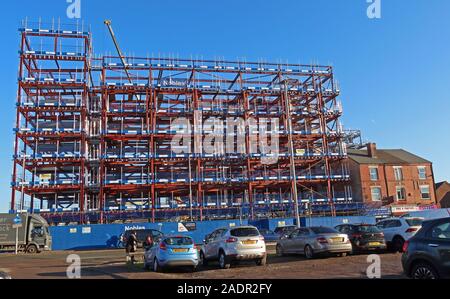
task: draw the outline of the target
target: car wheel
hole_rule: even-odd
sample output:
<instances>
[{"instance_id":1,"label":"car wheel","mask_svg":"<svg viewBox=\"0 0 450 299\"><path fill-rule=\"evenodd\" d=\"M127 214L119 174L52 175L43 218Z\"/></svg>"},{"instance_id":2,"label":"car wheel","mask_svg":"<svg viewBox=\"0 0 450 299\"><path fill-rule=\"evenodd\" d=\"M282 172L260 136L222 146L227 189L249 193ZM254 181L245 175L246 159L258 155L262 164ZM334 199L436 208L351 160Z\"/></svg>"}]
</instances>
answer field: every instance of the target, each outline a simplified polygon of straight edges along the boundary
<instances>
[{"instance_id":1,"label":"car wheel","mask_svg":"<svg viewBox=\"0 0 450 299\"><path fill-rule=\"evenodd\" d=\"M262 258L257 260L256 263L257 266L263 266L267 264L267 257L266 255Z\"/></svg>"},{"instance_id":2,"label":"car wheel","mask_svg":"<svg viewBox=\"0 0 450 299\"><path fill-rule=\"evenodd\" d=\"M402 252L403 250L403 246L405 242L405 241L402 237L398 236L396 236L393 241L392 243L392 247L395 253L396 252Z\"/></svg>"},{"instance_id":3,"label":"car wheel","mask_svg":"<svg viewBox=\"0 0 450 299\"><path fill-rule=\"evenodd\" d=\"M277 244L276 248L276 252L277 256L281 257L285 255L283 249L281 245Z\"/></svg>"},{"instance_id":4,"label":"car wheel","mask_svg":"<svg viewBox=\"0 0 450 299\"><path fill-rule=\"evenodd\" d=\"M310 245L306 245L305 250L304 248L305 256L308 259L313 259L314 257L314 252L311 246Z\"/></svg>"},{"instance_id":5,"label":"car wheel","mask_svg":"<svg viewBox=\"0 0 450 299\"><path fill-rule=\"evenodd\" d=\"M435 269L430 265L426 263L417 263L413 268L411 272L411 277L414 279L426 280L429 279L437 279L440 277L439 276Z\"/></svg>"},{"instance_id":6,"label":"car wheel","mask_svg":"<svg viewBox=\"0 0 450 299\"><path fill-rule=\"evenodd\" d=\"M229 269L231 265L231 264L227 259L227 258L224 252L222 250L219 254L219 265L221 269Z\"/></svg>"},{"instance_id":7,"label":"car wheel","mask_svg":"<svg viewBox=\"0 0 450 299\"><path fill-rule=\"evenodd\" d=\"M162 272L162 269L157 259L158 258L155 258L153 264L153 271L156 272Z\"/></svg>"},{"instance_id":8,"label":"car wheel","mask_svg":"<svg viewBox=\"0 0 450 299\"><path fill-rule=\"evenodd\" d=\"M345 253L340 253L339 256L342 257L346 257L347 255L347 253L343 252Z\"/></svg>"},{"instance_id":9,"label":"car wheel","mask_svg":"<svg viewBox=\"0 0 450 299\"><path fill-rule=\"evenodd\" d=\"M31 244L31 245L28 246L26 250L27 253L30 254L36 254L38 251L38 249L36 245Z\"/></svg>"},{"instance_id":10,"label":"car wheel","mask_svg":"<svg viewBox=\"0 0 450 299\"><path fill-rule=\"evenodd\" d=\"M197 266L192 266L191 271L192 273L193 271L193 273L197 271Z\"/></svg>"},{"instance_id":11,"label":"car wheel","mask_svg":"<svg viewBox=\"0 0 450 299\"><path fill-rule=\"evenodd\" d=\"M200 253L200 264L205 267L208 266L208 262L202 250Z\"/></svg>"}]
</instances>

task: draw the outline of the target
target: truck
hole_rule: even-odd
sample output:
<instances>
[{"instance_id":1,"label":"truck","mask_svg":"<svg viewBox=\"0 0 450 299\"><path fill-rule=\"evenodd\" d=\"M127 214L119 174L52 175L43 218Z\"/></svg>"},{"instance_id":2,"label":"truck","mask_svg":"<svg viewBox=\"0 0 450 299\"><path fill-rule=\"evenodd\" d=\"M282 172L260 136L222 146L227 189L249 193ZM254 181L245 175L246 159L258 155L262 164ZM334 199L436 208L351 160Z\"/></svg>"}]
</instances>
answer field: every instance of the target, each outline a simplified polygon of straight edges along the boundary
<instances>
[{"instance_id":1,"label":"truck","mask_svg":"<svg viewBox=\"0 0 450 299\"><path fill-rule=\"evenodd\" d=\"M21 214L0 214L0 251L14 251L16 246L16 241L17 239L18 251L34 254L43 251L51 250L52 239L48 229L49 225L45 219L38 214L23 213Z\"/></svg>"}]
</instances>

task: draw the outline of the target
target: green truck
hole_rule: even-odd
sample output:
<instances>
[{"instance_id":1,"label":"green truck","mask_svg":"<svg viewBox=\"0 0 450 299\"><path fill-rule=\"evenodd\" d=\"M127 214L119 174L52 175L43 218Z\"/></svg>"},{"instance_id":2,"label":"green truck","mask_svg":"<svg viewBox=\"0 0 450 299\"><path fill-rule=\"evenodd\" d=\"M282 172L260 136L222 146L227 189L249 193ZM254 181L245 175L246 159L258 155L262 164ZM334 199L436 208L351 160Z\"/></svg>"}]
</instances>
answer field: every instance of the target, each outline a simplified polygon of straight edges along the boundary
<instances>
[{"instance_id":1,"label":"green truck","mask_svg":"<svg viewBox=\"0 0 450 299\"><path fill-rule=\"evenodd\" d=\"M51 250L52 240L48 228L48 222L42 217L35 214L24 213L22 214L0 214L0 251L14 251L16 247L16 240L18 247L18 251L25 252L32 254L44 251ZM17 221L19 217L21 221Z\"/></svg>"}]
</instances>

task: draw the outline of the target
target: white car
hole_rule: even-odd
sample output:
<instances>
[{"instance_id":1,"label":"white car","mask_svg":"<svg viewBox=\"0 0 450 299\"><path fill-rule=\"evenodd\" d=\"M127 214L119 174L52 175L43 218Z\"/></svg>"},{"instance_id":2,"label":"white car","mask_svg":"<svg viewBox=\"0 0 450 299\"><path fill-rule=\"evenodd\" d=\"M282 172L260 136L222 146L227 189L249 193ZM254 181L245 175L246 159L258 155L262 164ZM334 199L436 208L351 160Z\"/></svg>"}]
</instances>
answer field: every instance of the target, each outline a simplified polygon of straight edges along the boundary
<instances>
[{"instance_id":1,"label":"white car","mask_svg":"<svg viewBox=\"0 0 450 299\"><path fill-rule=\"evenodd\" d=\"M241 227L223 228L218 229L206 236L200 251L200 261L203 266L207 266L209 261L219 261L220 268L225 269L230 268L232 261L251 260L255 261L257 265L265 265L267 260L266 245L263 237L256 227L250 226L239 226Z\"/></svg>"},{"instance_id":2,"label":"white car","mask_svg":"<svg viewBox=\"0 0 450 299\"><path fill-rule=\"evenodd\" d=\"M421 227L424 220L424 218L418 217L402 217L400 218L394 218L384 219L378 222L376 225L384 234L388 247L392 249L396 252L402 252L402 250L404 243L417 233Z\"/></svg>"}]
</instances>

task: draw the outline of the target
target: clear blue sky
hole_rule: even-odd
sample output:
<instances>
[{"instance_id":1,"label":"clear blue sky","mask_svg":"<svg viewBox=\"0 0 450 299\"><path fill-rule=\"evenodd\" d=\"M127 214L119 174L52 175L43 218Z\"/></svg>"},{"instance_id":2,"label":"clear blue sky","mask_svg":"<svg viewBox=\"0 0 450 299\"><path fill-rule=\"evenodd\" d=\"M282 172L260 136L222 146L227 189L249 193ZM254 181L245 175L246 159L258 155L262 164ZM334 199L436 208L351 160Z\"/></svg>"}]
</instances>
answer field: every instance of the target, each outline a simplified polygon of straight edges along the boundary
<instances>
[{"instance_id":1,"label":"clear blue sky","mask_svg":"<svg viewBox=\"0 0 450 299\"><path fill-rule=\"evenodd\" d=\"M206 58L224 57L228 59L244 57L248 60L265 60L309 63L314 62L333 65L341 87L345 115L343 119L346 128L361 128L366 139L377 142L379 148L403 148L434 162L436 181L450 180L450 0L382 0L382 19L369 20L366 14L367 0L297 0L245 1L239 0L217 1L205 0L201 1L97 0L81 0L82 17L92 28L96 53L114 52L113 45L103 23L103 19L111 19L123 51L141 55L154 54L173 54L182 57L196 56ZM1 42L0 96L3 104L0 110L0 153L0 211L7 211L10 197L10 185L14 122L19 38L17 30L20 20L26 17L48 21L55 17L67 23L66 9L68 5L65 0L24 0L3 2L0 20Z\"/></svg>"}]
</instances>

